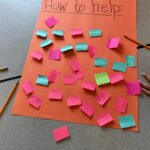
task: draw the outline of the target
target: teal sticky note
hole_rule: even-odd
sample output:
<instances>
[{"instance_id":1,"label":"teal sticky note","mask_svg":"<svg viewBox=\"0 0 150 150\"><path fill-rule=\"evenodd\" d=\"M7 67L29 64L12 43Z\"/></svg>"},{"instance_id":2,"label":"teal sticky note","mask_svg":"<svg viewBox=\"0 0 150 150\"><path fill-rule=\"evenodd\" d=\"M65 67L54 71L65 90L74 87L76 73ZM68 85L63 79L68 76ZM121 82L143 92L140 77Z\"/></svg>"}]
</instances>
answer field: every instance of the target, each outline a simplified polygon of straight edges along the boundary
<instances>
[{"instance_id":1,"label":"teal sticky note","mask_svg":"<svg viewBox=\"0 0 150 150\"><path fill-rule=\"evenodd\" d=\"M76 46L76 50L79 51L87 51L88 49L88 44L86 43L77 43Z\"/></svg>"},{"instance_id":2,"label":"teal sticky note","mask_svg":"<svg viewBox=\"0 0 150 150\"><path fill-rule=\"evenodd\" d=\"M129 116L125 116L119 117L119 123L121 128L127 128L136 126L136 124L132 115L127 115Z\"/></svg>"},{"instance_id":3,"label":"teal sticky note","mask_svg":"<svg viewBox=\"0 0 150 150\"><path fill-rule=\"evenodd\" d=\"M73 49L73 47L70 43L69 45L67 45L61 48L61 52L65 52Z\"/></svg>"},{"instance_id":4,"label":"teal sticky note","mask_svg":"<svg viewBox=\"0 0 150 150\"><path fill-rule=\"evenodd\" d=\"M126 72L126 64L124 63L118 62L114 62L113 66L113 70L122 72Z\"/></svg>"},{"instance_id":5,"label":"teal sticky note","mask_svg":"<svg viewBox=\"0 0 150 150\"><path fill-rule=\"evenodd\" d=\"M92 37L97 37L102 36L102 31L98 29L94 29L89 31L89 36Z\"/></svg>"},{"instance_id":6,"label":"teal sticky note","mask_svg":"<svg viewBox=\"0 0 150 150\"><path fill-rule=\"evenodd\" d=\"M55 30L51 32L53 33L51 34L58 36L62 36L60 37L64 36L64 31L62 30Z\"/></svg>"},{"instance_id":7,"label":"teal sticky note","mask_svg":"<svg viewBox=\"0 0 150 150\"><path fill-rule=\"evenodd\" d=\"M49 82L48 77L47 76L39 75L36 80L36 84L46 86L48 86Z\"/></svg>"},{"instance_id":8,"label":"teal sticky note","mask_svg":"<svg viewBox=\"0 0 150 150\"><path fill-rule=\"evenodd\" d=\"M47 46L53 43L52 40L48 39L45 40L40 43L40 45L42 48Z\"/></svg>"},{"instance_id":9,"label":"teal sticky note","mask_svg":"<svg viewBox=\"0 0 150 150\"><path fill-rule=\"evenodd\" d=\"M135 56L126 56L126 63L127 67L136 67L136 60Z\"/></svg>"},{"instance_id":10,"label":"teal sticky note","mask_svg":"<svg viewBox=\"0 0 150 150\"><path fill-rule=\"evenodd\" d=\"M48 32L45 30L43 30L39 29L36 33L36 35L44 38L47 37Z\"/></svg>"},{"instance_id":11,"label":"teal sticky note","mask_svg":"<svg viewBox=\"0 0 150 150\"><path fill-rule=\"evenodd\" d=\"M95 58L94 62L94 66L99 67L99 66L104 67L106 67L108 63L108 60L104 58Z\"/></svg>"}]
</instances>

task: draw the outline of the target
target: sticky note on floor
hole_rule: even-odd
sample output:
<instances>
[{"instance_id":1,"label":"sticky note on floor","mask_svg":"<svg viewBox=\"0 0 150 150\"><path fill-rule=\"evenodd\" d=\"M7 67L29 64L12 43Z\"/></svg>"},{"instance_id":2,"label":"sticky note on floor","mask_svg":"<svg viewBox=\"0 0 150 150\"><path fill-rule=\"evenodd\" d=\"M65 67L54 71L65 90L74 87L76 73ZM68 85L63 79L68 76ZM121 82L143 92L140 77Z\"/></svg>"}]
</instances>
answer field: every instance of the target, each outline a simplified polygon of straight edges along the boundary
<instances>
[{"instance_id":1,"label":"sticky note on floor","mask_svg":"<svg viewBox=\"0 0 150 150\"><path fill-rule=\"evenodd\" d=\"M24 83L23 82L22 87L26 95L27 94L28 95L34 92L34 89L30 81L28 81Z\"/></svg>"},{"instance_id":2,"label":"sticky note on floor","mask_svg":"<svg viewBox=\"0 0 150 150\"><path fill-rule=\"evenodd\" d=\"M72 71L74 71L75 72L80 70L80 66L79 62L75 59L74 59L70 61L69 64L71 67Z\"/></svg>"},{"instance_id":3,"label":"sticky note on floor","mask_svg":"<svg viewBox=\"0 0 150 150\"><path fill-rule=\"evenodd\" d=\"M46 38L48 33L46 30L43 30L39 29L36 33L37 36L44 38Z\"/></svg>"},{"instance_id":4,"label":"sticky note on floor","mask_svg":"<svg viewBox=\"0 0 150 150\"><path fill-rule=\"evenodd\" d=\"M112 115L107 112L104 112L104 113L96 117L96 119L100 127L104 126L112 122L113 121L113 117L111 116Z\"/></svg>"},{"instance_id":5,"label":"sticky note on floor","mask_svg":"<svg viewBox=\"0 0 150 150\"><path fill-rule=\"evenodd\" d=\"M119 82L123 80L124 80L124 78L122 74L121 73L117 73L109 76L111 84L114 84Z\"/></svg>"},{"instance_id":6,"label":"sticky note on floor","mask_svg":"<svg viewBox=\"0 0 150 150\"><path fill-rule=\"evenodd\" d=\"M45 20L45 24L49 27L51 28L51 27L55 26L58 22L58 20L54 17L53 16Z\"/></svg>"},{"instance_id":7,"label":"sticky note on floor","mask_svg":"<svg viewBox=\"0 0 150 150\"><path fill-rule=\"evenodd\" d=\"M96 85L93 83L86 81L84 81L81 85L81 87L87 90L94 91L96 90Z\"/></svg>"},{"instance_id":8,"label":"sticky note on floor","mask_svg":"<svg viewBox=\"0 0 150 150\"><path fill-rule=\"evenodd\" d=\"M132 115L129 115L125 116L119 117L119 123L121 128L127 128L136 126L136 124Z\"/></svg>"},{"instance_id":9,"label":"sticky note on floor","mask_svg":"<svg viewBox=\"0 0 150 150\"><path fill-rule=\"evenodd\" d=\"M102 36L102 31L98 29L94 29L89 31L89 36L93 38L94 37L98 37Z\"/></svg>"},{"instance_id":10,"label":"sticky note on floor","mask_svg":"<svg viewBox=\"0 0 150 150\"><path fill-rule=\"evenodd\" d=\"M95 74L95 78L97 85L102 85L110 83L110 82L107 72L103 72L101 73Z\"/></svg>"},{"instance_id":11,"label":"sticky note on floor","mask_svg":"<svg viewBox=\"0 0 150 150\"><path fill-rule=\"evenodd\" d=\"M54 60L61 60L61 51L58 49L50 49L50 52L49 59Z\"/></svg>"},{"instance_id":12,"label":"sticky note on floor","mask_svg":"<svg viewBox=\"0 0 150 150\"><path fill-rule=\"evenodd\" d=\"M63 37L64 35L64 31L62 30L56 30L52 31L52 33L53 35Z\"/></svg>"},{"instance_id":13,"label":"sticky note on floor","mask_svg":"<svg viewBox=\"0 0 150 150\"><path fill-rule=\"evenodd\" d=\"M113 65L113 70L122 72L126 72L126 64L121 62L114 62Z\"/></svg>"},{"instance_id":14,"label":"sticky note on floor","mask_svg":"<svg viewBox=\"0 0 150 150\"><path fill-rule=\"evenodd\" d=\"M108 38L107 47L111 49L118 48L120 43L120 38L110 38L109 40Z\"/></svg>"},{"instance_id":15,"label":"sticky note on floor","mask_svg":"<svg viewBox=\"0 0 150 150\"><path fill-rule=\"evenodd\" d=\"M80 106L81 104L81 98L78 96L71 96L73 97L68 97L67 100L67 104L69 107Z\"/></svg>"},{"instance_id":16,"label":"sticky note on floor","mask_svg":"<svg viewBox=\"0 0 150 150\"><path fill-rule=\"evenodd\" d=\"M56 129L52 130L52 133L55 141L58 142L70 137L70 134L67 126L64 126L60 127Z\"/></svg>"},{"instance_id":17,"label":"sticky note on floor","mask_svg":"<svg viewBox=\"0 0 150 150\"><path fill-rule=\"evenodd\" d=\"M126 56L126 63L127 67L136 67L136 60L135 56Z\"/></svg>"},{"instance_id":18,"label":"sticky note on floor","mask_svg":"<svg viewBox=\"0 0 150 150\"><path fill-rule=\"evenodd\" d=\"M88 44L86 43L77 43L76 46L76 51L88 51Z\"/></svg>"},{"instance_id":19,"label":"sticky note on floor","mask_svg":"<svg viewBox=\"0 0 150 150\"><path fill-rule=\"evenodd\" d=\"M62 100L62 92L59 90L51 90L49 94L48 98L52 100Z\"/></svg>"},{"instance_id":20,"label":"sticky note on floor","mask_svg":"<svg viewBox=\"0 0 150 150\"><path fill-rule=\"evenodd\" d=\"M69 51L73 49L73 47L70 43L69 45L64 46L61 48L61 52L64 52Z\"/></svg>"},{"instance_id":21,"label":"sticky note on floor","mask_svg":"<svg viewBox=\"0 0 150 150\"><path fill-rule=\"evenodd\" d=\"M52 40L48 39L45 40L40 43L40 45L42 48L52 44L54 42Z\"/></svg>"},{"instance_id":22,"label":"sticky note on floor","mask_svg":"<svg viewBox=\"0 0 150 150\"><path fill-rule=\"evenodd\" d=\"M38 51L33 51L31 55L32 57L33 58L39 61L41 61L43 58L43 53L42 53Z\"/></svg>"},{"instance_id":23,"label":"sticky note on floor","mask_svg":"<svg viewBox=\"0 0 150 150\"><path fill-rule=\"evenodd\" d=\"M96 54L96 46L89 45L88 48L88 52L91 57L94 57Z\"/></svg>"},{"instance_id":24,"label":"sticky note on floor","mask_svg":"<svg viewBox=\"0 0 150 150\"><path fill-rule=\"evenodd\" d=\"M126 82L126 89L128 94L131 95L138 95L142 93L141 88L139 81L135 81L133 82Z\"/></svg>"},{"instance_id":25,"label":"sticky note on floor","mask_svg":"<svg viewBox=\"0 0 150 150\"><path fill-rule=\"evenodd\" d=\"M108 63L108 60L104 58L95 58L94 62L94 66L99 67L106 67Z\"/></svg>"},{"instance_id":26,"label":"sticky note on floor","mask_svg":"<svg viewBox=\"0 0 150 150\"><path fill-rule=\"evenodd\" d=\"M72 36L76 36L83 35L83 32L81 28L77 29L73 29L71 30L71 34Z\"/></svg>"},{"instance_id":27,"label":"sticky note on floor","mask_svg":"<svg viewBox=\"0 0 150 150\"><path fill-rule=\"evenodd\" d=\"M55 70L51 70L48 76L48 80L51 82L55 82L56 79L60 73L59 71Z\"/></svg>"},{"instance_id":28,"label":"sticky note on floor","mask_svg":"<svg viewBox=\"0 0 150 150\"><path fill-rule=\"evenodd\" d=\"M28 103L33 107L37 109L39 109L42 103L41 99L34 95L33 95L28 99Z\"/></svg>"},{"instance_id":29,"label":"sticky note on floor","mask_svg":"<svg viewBox=\"0 0 150 150\"><path fill-rule=\"evenodd\" d=\"M74 75L65 75L64 78L64 85L72 85L76 83L77 79Z\"/></svg>"},{"instance_id":30,"label":"sticky note on floor","mask_svg":"<svg viewBox=\"0 0 150 150\"><path fill-rule=\"evenodd\" d=\"M39 75L36 80L36 84L46 86L48 86L49 82L48 77L47 76Z\"/></svg>"}]
</instances>

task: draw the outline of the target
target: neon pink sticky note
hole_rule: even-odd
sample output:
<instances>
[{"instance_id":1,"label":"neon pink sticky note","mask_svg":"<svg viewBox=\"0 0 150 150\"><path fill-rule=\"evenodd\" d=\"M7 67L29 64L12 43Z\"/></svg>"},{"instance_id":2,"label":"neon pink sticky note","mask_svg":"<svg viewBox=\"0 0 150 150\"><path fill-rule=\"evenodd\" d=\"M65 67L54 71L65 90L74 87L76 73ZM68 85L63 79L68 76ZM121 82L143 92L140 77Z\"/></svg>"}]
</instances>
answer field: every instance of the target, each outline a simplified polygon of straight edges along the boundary
<instances>
[{"instance_id":1,"label":"neon pink sticky note","mask_svg":"<svg viewBox=\"0 0 150 150\"><path fill-rule=\"evenodd\" d=\"M81 98L78 96L74 96L72 97L68 97L67 100L67 105L72 107L73 106L77 106L81 105Z\"/></svg>"},{"instance_id":2,"label":"neon pink sticky note","mask_svg":"<svg viewBox=\"0 0 150 150\"><path fill-rule=\"evenodd\" d=\"M92 117L95 112L95 109L90 105L86 103L82 103L81 107L80 105L80 110L86 115L89 117Z\"/></svg>"},{"instance_id":3,"label":"neon pink sticky note","mask_svg":"<svg viewBox=\"0 0 150 150\"><path fill-rule=\"evenodd\" d=\"M40 61L41 60L43 59L43 53L42 53L38 51L33 51L31 55L32 57L33 58Z\"/></svg>"},{"instance_id":4,"label":"neon pink sticky note","mask_svg":"<svg viewBox=\"0 0 150 150\"><path fill-rule=\"evenodd\" d=\"M127 82L126 85L126 89L128 94L131 95L137 95L142 93L141 88L139 81L136 81L132 82Z\"/></svg>"},{"instance_id":5,"label":"neon pink sticky note","mask_svg":"<svg viewBox=\"0 0 150 150\"><path fill-rule=\"evenodd\" d=\"M51 17L46 20L45 19L45 23L48 27L52 28L51 27L55 26L58 22L56 18L52 16L53 17Z\"/></svg>"},{"instance_id":6,"label":"neon pink sticky note","mask_svg":"<svg viewBox=\"0 0 150 150\"><path fill-rule=\"evenodd\" d=\"M70 65L72 70L75 72L79 70L80 70L80 65L78 61L74 59L70 61L69 64Z\"/></svg>"},{"instance_id":7,"label":"neon pink sticky note","mask_svg":"<svg viewBox=\"0 0 150 150\"><path fill-rule=\"evenodd\" d=\"M48 80L51 82L55 82L56 79L60 73L59 71L55 70L51 70L51 71L48 76Z\"/></svg>"},{"instance_id":8,"label":"neon pink sticky note","mask_svg":"<svg viewBox=\"0 0 150 150\"><path fill-rule=\"evenodd\" d=\"M111 84L114 84L119 82L123 80L124 80L124 78L122 74L121 73L117 73L113 75L112 75L109 77L110 79Z\"/></svg>"},{"instance_id":9,"label":"neon pink sticky note","mask_svg":"<svg viewBox=\"0 0 150 150\"><path fill-rule=\"evenodd\" d=\"M111 98L111 95L105 91L103 90L101 90L96 97L97 102L102 106Z\"/></svg>"},{"instance_id":10,"label":"neon pink sticky note","mask_svg":"<svg viewBox=\"0 0 150 150\"><path fill-rule=\"evenodd\" d=\"M28 82L22 84L22 87L24 91L27 95L33 93L34 91L34 89L30 81L26 81Z\"/></svg>"},{"instance_id":11,"label":"neon pink sticky note","mask_svg":"<svg viewBox=\"0 0 150 150\"><path fill-rule=\"evenodd\" d=\"M62 100L62 92L57 90L53 90L51 91L50 92L48 98L52 100Z\"/></svg>"},{"instance_id":12,"label":"neon pink sticky note","mask_svg":"<svg viewBox=\"0 0 150 150\"><path fill-rule=\"evenodd\" d=\"M28 103L32 106L37 109L39 109L42 103L41 99L34 95L33 95L28 99Z\"/></svg>"},{"instance_id":13,"label":"neon pink sticky note","mask_svg":"<svg viewBox=\"0 0 150 150\"><path fill-rule=\"evenodd\" d=\"M62 126L62 127L52 130L52 133L55 141L58 142L70 137L70 134L67 126Z\"/></svg>"},{"instance_id":14,"label":"neon pink sticky note","mask_svg":"<svg viewBox=\"0 0 150 150\"><path fill-rule=\"evenodd\" d=\"M89 45L88 48L88 52L91 57L94 57L96 54L96 46L93 46Z\"/></svg>"},{"instance_id":15,"label":"neon pink sticky note","mask_svg":"<svg viewBox=\"0 0 150 150\"><path fill-rule=\"evenodd\" d=\"M73 29L72 28L71 33L72 36L83 35L83 33L82 29Z\"/></svg>"},{"instance_id":16,"label":"neon pink sticky note","mask_svg":"<svg viewBox=\"0 0 150 150\"><path fill-rule=\"evenodd\" d=\"M96 89L96 84L85 81L84 81L81 86L83 88L91 91L95 91Z\"/></svg>"},{"instance_id":17,"label":"neon pink sticky note","mask_svg":"<svg viewBox=\"0 0 150 150\"><path fill-rule=\"evenodd\" d=\"M61 60L61 51L58 49L51 49L50 52L49 59L54 60Z\"/></svg>"},{"instance_id":18,"label":"neon pink sticky note","mask_svg":"<svg viewBox=\"0 0 150 150\"><path fill-rule=\"evenodd\" d=\"M79 71L73 73L73 75L74 75L76 79L81 80L84 78L84 73L83 72L79 70Z\"/></svg>"},{"instance_id":19,"label":"neon pink sticky note","mask_svg":"<svg viewBox=\"0 0 150 150\"><path fill-rule=\"evenodd\" d=\"M65 76L64 77L64 84L66 85L70 85L75 84L77 79L76 78L74 75L67 75Z\"/></svg>"},{"instance_id":20,"label":"neon pink sticky note","mask_svg":"<svg viewBox=\"0 0 150 150\"><path fill-rule=\"evenodd\" d=\"M104 113L96 117L97 123L98 121L99 126L101 126L101 127L113 121L113 119L111 115L112 114L107 113L109 112L104 112Z\"/></svg>"},{"instance_id":21,"label":"neon pink sticky note","mask_svg":"<svg viewBox=\"0 0 150 150\"><path fill-rule=\"evenodd\" d=\"M117 111L123 113L125 113L127 108L128 101L125 99L120 97L120 98L117 99L115 108L116 110Z\"/></svg>"},{"instance_id":22,"label":"neon pink sticky note","mask_svg":"<svg viewBox=\"0 0 150 150\"><path fill-rule=\"evenodd\" d=\"M111 49L116 48L120 47L119 46L120 40L120 38L111 38L108 40L107 47Z\"/></svg>"}]
</instances>

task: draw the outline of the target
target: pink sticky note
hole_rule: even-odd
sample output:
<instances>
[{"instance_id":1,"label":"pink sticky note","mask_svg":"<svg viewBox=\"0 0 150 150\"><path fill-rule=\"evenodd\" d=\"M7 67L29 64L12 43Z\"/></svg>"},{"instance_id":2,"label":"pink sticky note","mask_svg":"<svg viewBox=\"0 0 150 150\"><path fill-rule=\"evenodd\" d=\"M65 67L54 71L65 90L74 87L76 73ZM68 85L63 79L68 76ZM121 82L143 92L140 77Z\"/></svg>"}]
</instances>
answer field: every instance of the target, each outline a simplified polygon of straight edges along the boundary
<instances>
[{"instance_id":1,"label":"pink sticky note","mask_svg":"<svg viewBox=\"0 0 150 150\"><path fill-rule=\"evenodd\" d=\"M90 46L89 44L88 48L88 52L91 57L94 57L96 54L96 46Z\"/></svg>"},{"instance_id":2,"label":"pink sticky note","mask_svg":"<svg viewBox=\"0 0 150 150\"><path fill-rule=\"evenodd\" d=\"M83 35L83 33L82 29L73 29L72 28L71 33L72 36Z\"/></svg>"},{"instance_id":3,"label":"pink sticky note","mask_svg":"<svg viewBox=\"0 0 150 150\"><path fill-rule=\"evenodd\" d=\"M132 82L127 82L126 85L126 89L128 94L131 95L137 95L142 93L141 88L139 81L136 81Z\"/></svg>"},{"instance_id":4,"label":"pink sticky note","mask_svg":"<svg viewBox=\"0 0 150 150\"><path fill-rule=\"evenodd\" d=\"M120 47L119 46L120 40L120 38L111 38L108 40L107 47L111 49L116 48Z\"/></svg>"},{"instance_id":5,"label":"pink sticky note","mask_svg":"<svg viewBox=\"0 0 150 150\"><path fill-rule=\"evenodd\" d=\"M67 75L65 76L64 77L64 84L66 85L70 85L75 84L77 79L76 78L74 75Z\"/></svg>"},{"instance_id":6,"label":"pink sticky note","mask_svg":"<svg viewBox=\"0 0 150 150\"><path fill-rule=\"evenodd\" d=\"M96 117L96 119L98 123L101 127L113 121L113 119L111 115L112 114L107 113L109 112L104 112L104 113Z\"/></svg>"},{"instance_id":7,"label":"pink sticky note","mask_svg":"<svg viewBox=\"0 0 150 150\"><path fill-rule=\"evenodd\" d=\"M51 17L46 20L45 19L45 23L48 27L52 28L51 27L55 26L58 22L55 17L51 16L53 17Z\"/></svg>"},{"instance_id":8,"label":"pink sticky note","mask_svg":"<svg viewBox=\"0 0 150 150\"><path fill-rule=\"evenodd\" d=\"M111 95L105 91L103 90L101 90L96 97L97 102L102 106L111 98Z\"/></svg>"},{"instance_id":9,"label":"pink sticky note","mask_svg":"<svg viewBox=\"0 0 150 150\"><path fill-rule=\"evenodd\" d=\"M37 51L33 51L31 55L32 57L33 58L40 61L41 60L43 59L43 54L41 52Z\"/></svg>"},{"instance_id":10,"label":"pink sticky note","mask_svg":"<svg viewBox=\"0 0 150 150\"><path fill-rule=\"evenodd\" d=\"M95 109L90 105L86 103L82 103L81 107L80 105L80 110L86 115L89 117L92 117L95 112Z\"/></svg>"},{"instance_id":11,"label":"pink sticky note","mask_svg":"<svg viewBox=\"0 0 150 150\"><path fill-rule=\"evenodd\" d=\"M125 99L120 97L120 98L117 99L116 104L116 108L115 106L116 110L117 111L123 113L125 113L127 108L128 101Z\"/></svg>"},{"instance_id":12,"label":"pink sticky note","mask_svg":"<svg viewBox=\"0 0 150 150\"><path fill-rule=\"evenodd\" d=\"M77 106L81 105L81 98L78 96L74 96L72 97L68 97L67 100L67 105L70 106Z\"/></svg>"},{"instance_id":13,"label":"pink sticky note","mask_svg":"<svg viewBox=\"0 0 150 150\"><path fill-rule=\"evenodd\" d=\"M52 130L52 133L55 141L58 142L65 139L70 137L70 134L67 126L62 126L62 127Z\"/></svg>"},{"instance_id":14,"label":"pink sticky note","mask_svg":"<svg viewBox=\"0 0 150 150\"><path fill-rule=\"evenodd\" d=\"M70 61L69 64L70 65L72 70L75 72L79 70L80 70L80 65L78 61L74 59Z\"/></svg>"},{"instance_id":15,"label":"pink sticky note","mask_svg":"<svg viewBox=\"0 0 150 150\"><path fill-rule=\"evenodd\" d=\"M83 88L91 91L95 91L96 89L96 84L85 81L84 81L81 86Z\"/></svg>"},{"instance_id":16,"label":"pink sticky note","mask_svg":"<svg viewBox=\"0 0 150 150\"><path fill-rule=\"evenodd\" d=\"M41 105L42 104L41 99L34 95L33 95L28 99L28 103L32 106L37 109L39 109L39 108Z\"/></svg>"},{"instance_id":17,"label":"pink sticky note","mask_svg":"<svg viewBox=\"0 0 150 150\"><path fill-rule=\"evenodd\" d=\"M26 81L28 82L22 84L22 87L24 91L27 95L33 93L34 91L34 89L30 81Z\"/></svg>"},{"instance_id":18,"label":"pink sticky note","mask_svg":"<svg viewBox=\"0 0 150 150\"><path fill-rule=\"evenodd\" d=\"M113 75L112 75L109 77L110 79L111 84L114 84L123 80L124 80L124 78L122 74L121 73L117 73Z\"/></svg>"},{"instance_id":19,"label":"pink sticky note","mask_svg":"<svg viewBox=\"0 0 150 150\"><path fill-rule=\"evenodd\" d=\"M55 82L56 79L60 73L61 72L59 72L56 70L51 70L51 71L48 76L48 80L51 82Z\"/></svg>"},{"instance_id":20,"label":"pink sticky note","mask_svg":"<svg viewBox=\"0 0 150 150\"><path fill-rule=\"evenodd\" d=\"M54 60L61 60L61 51L57 49L51 49L50 52L49 59Z\"/></svg>"},{"instance_id":21,"label":"pink sticky note","mask_svg":"<svg viewBox=\"0 0 150 150\"><path fill-rule=\"evenodd\" d=\"M52 100L62 100L62 92L57 90L53 90L51 91L50 92L48 98Z\"/></svg>"},{"instance_id":22,"label":"pink sticky note","mask_svg":"<svg viewBox=\"0 0 150 150\"><path fill-rule=\"evenodd\" d=\"M76 79L81 80L84 78L84 73L83 72L79 70L79 71L73 73L73 75L74 75Z\"/></svg>"}]
</instances>

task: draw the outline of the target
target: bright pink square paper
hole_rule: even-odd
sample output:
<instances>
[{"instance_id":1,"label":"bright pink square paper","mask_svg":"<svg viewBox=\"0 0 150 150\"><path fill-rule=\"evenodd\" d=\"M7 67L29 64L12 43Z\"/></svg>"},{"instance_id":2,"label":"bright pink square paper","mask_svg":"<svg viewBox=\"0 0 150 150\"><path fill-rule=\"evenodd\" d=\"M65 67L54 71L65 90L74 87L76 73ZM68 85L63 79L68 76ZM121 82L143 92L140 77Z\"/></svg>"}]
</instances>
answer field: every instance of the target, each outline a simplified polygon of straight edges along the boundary
<instances>
[{"instance_id":1,"label":"bright pink square paper","mask_svg":"<svg viewBox=\"0 0 150 150\"><path fill-rule=\"evenodd\" d=\"M34 89L30 81L25 82L27 83L22 84L22 87L24 91L27 95L33 93L34 91Z\"/></svg>"},{"instance_id":2,"label":"bright pink square paper","mask_svg":"<svg viewBox=\"0 0 150 150\"><path fill-rule=\"evenodd\" d=\"M73 106L77 106L81 105L81 98L78 96L74 96L72 97L68 97L67 100L67 105L72 107Z\"/></svg>"},{"instance_id":3,"label":"bright pink square paper","mask_svg":"<svg viewBox=\"0 0 150 150\"><path fill-rule=\"evenodd\" d=\"M81 86L83 88L91 91L95 91L96 87L96 84L85 81L84 81Z\"/></svg>"},{"instance_id":4,"label":"bright pink square paper","mask_svg":"<svg viewBox=\"0 0 150 150\"><path fill-rule=\"evenodd\" d=\"M122 74L121 73L117 73L113 75L112 75L109 77L110 79L111 84L114 84L119 82L123 80L124 80L124 78Z\"/></svg>"},{"instance_id":5,"label":"bright pink square paper","mask_svg":"<svg viewBox=\"0 0 150 150\"><path fill-rule=\"evenodd\" d=\"M51 91L50 92L48 98L52 100L62 100L62 92L57 90L53 90Z\"/></svg>"},{"instance_id":6,"label":"bright pink square paper","mask_svg":"<svg viewBox=\"0 0 150 150\"><path fill-rule=\"evenodd\" d=\"M32 57L33 58L40 61L41 60L43 59L43 53L42 53L38 51L33 51L31 55Z\"/></svg>"},{"instance_id":7,"label":"bright pink square paper","mask_svg":"<svg viewBox=\"0 0 150 150\"><path fill-rule=\"evenodd\" d=\"M51 27L55 26L58 22L56 18L52 16L53 17L51 17L46 20L45 19L45 23L48 27L52 28Z\"/></svg>"},{"instance_id":8,"label":"bright pink square paper","mask_svg":"<svg viewBox=\"0 0 150 150\"><path fill-rule=\"evenodd\" d=\"M111 49L116 48L120 47L119 46L120 40L120 38L112 38L108 40L107 47Z\"/></svg>"},{"instance_id":9,"label":"bright pink square paper","mask_svg":"<svg viewBox=\"0 0 150 150\"><path fill-rule=\"evenodd\" d=\"M54 60L61 60L61 51L57 49L51 49L50 52L49 59Z\"/></svg>"},{"instance_id":10,"label":"bright pink square paper","mask_svg":"<svg viewBox=\"0 0 150 150\"><path fill-rule=\"evenodd\" d=\"M48 80L51 82L55 82L56 78L59 76L60 72L56 70L51 70L51 71L48 76Z\"/></svg>"},{"instance_id":11,"label":"bright pink square paper","mask_svg":"<svg viewBox=\"0 0 150 150\"><path fill-rule=\"evenodd\" d=\"M28 99L28 103L32 106L37 109L39 109L41 105L42 104L41 99L34 95L33 95Z\"/></svg>"},{"instance_id":12,"label":"bright pink square paper","mask_svg":"<svg viewBox=\"0 0 150 150\"><path fill-rule=\"evenodd\" d=\"M82 29L72 29L71 31L71 35L74 36L83 35L83 33Z\"/></svg>"},{"instance_id":13,"label":"bright pink square paper","mask_svg":"<svg viewBox=\"0 0 150 150\"><path fill-rule=\"evenodd\" d=\"M75 72L80 70L80 65L78 61L74 59L70 61L69 64L71 67L71 69Z\"/></svg>"},{"instance_id":14,"label":"bright pink square paper","mask_svg":"<svg viewBox=\"0 0 150 150\"><path fill-rule=\"evenodd\" d=\"M88 52L91 57L94 57L96 54L96 46L90 46L89 44L88 48Z\"/></svg>"}]
</instances>

